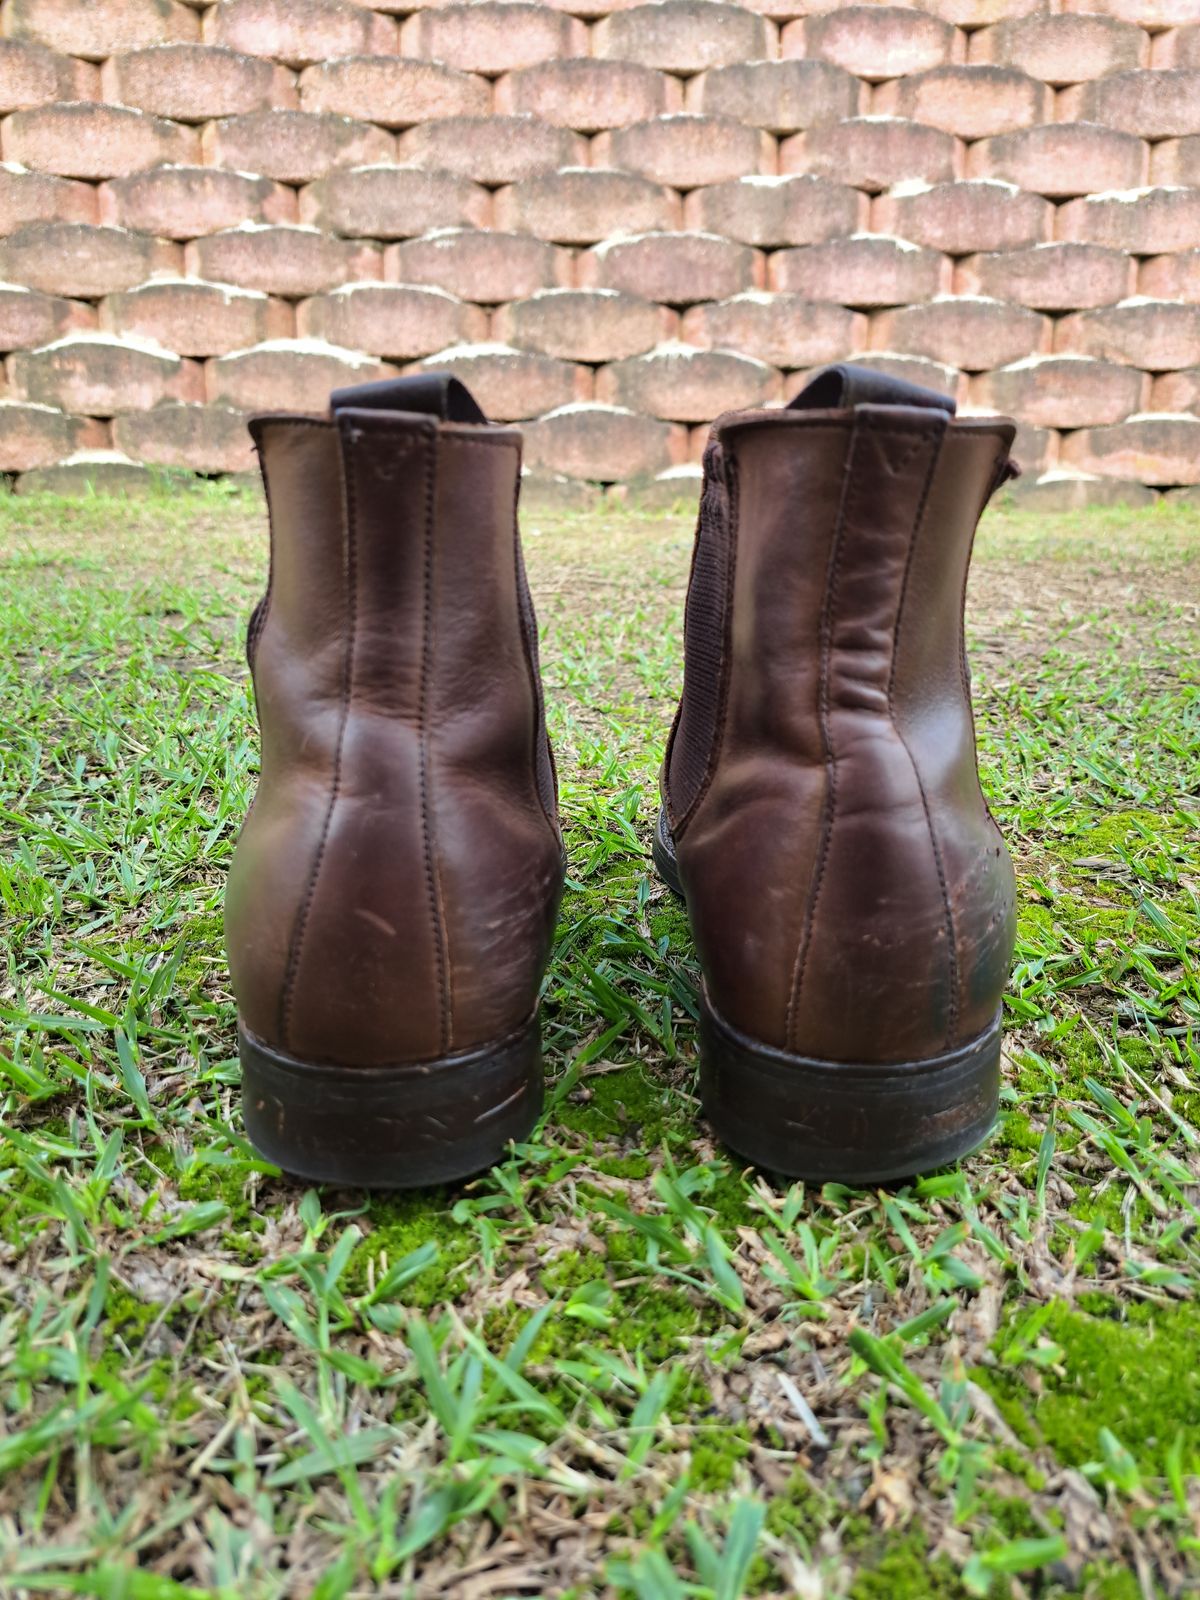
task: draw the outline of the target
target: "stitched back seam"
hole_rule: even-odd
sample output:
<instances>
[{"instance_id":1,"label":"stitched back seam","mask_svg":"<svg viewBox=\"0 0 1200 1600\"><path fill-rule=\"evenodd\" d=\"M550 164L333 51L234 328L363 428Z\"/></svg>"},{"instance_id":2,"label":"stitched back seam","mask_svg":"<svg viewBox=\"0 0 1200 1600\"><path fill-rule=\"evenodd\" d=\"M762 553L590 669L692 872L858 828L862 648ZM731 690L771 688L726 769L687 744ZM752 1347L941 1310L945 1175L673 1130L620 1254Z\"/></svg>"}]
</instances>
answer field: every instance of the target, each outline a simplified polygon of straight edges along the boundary
<instances>
[{"instance_id":1,"label":"stitched back seam","mask_svg":"<svg viewBox=\"0 0 1200 1600\"><path fill-rule=\"evenodd\" d=\"M519 510L521 479L521 451L519 445L513 445L518 458L513 503L513 553L518 621L532 696L534 713L532 755L530 770L539 809L544 816L557 846L562 849L561 827L556 817L547 808L541 792L539 766L543 744L548 755L552 790L557 801L557 774L547 728L544 697L538 659L535 654L536 638L530 638L530 629L536 629L536 615L522 556ZM528 596L529 617L523 596Z\"/></svg>"},{"instance_id":2,"label":"stitched back seam","mask_svg":"<svg viewBox=\"0 0 1200 1600\"><path fill-rule=\"evenodd\" d=\"M356 506L352 482L339 447L337 454L343 492L343 579L347 601L347 642L344 656L339 716L329 797L316 849L292 930L280 999L279 1027L282 1046L290 1049L294 995L310 911L324 858L333 817L341 791L343 751L352 695L354 661L357 639L357 593ZM314 425L298 422L294 425Z\"/></svg>"},{"instance_id":3,"label":"stitched back seam","mask_svg":"<svg viewBox=\"0 0 1200 1600\"><path fill-rule=\"evenodd\" d=\"M837 801L837 768L832 736L829 701L829 683L833 629L844 532L855 479L854 475L862 424L856 413L850 431L837 518L827 566L826 583L821 615L818 701L820 726L826 771L826 790L822 808L821 839L793 969L785 1023L785 1044L794 1049L794 1030L830 848Z\"/></svg>"},{"instance_id":4,"label":"stitched back seam","mask_svg":"<svg viewBox=\"0 0 1200 1600\"><path fill-rule=\"evenodd\" d=\"M933 450L914 517L892 641L892 661L888 689L889 717L908 756L920 796L941 895L946 932L950 990L950 1001L945 1048L953 1046L958 1026L960 977L957 938L942 852L939 845L926 789L917 761L895 714L894 697L899 641L910 574L920 533L923 526L929 497L946 438L946 430L943 426Z\"/></svg>"},{"instance_id":5,"label":"stitched back seam","mask_svg":"<svg viewBox=\"0 0 1200 1600\"><path fill-rule=\"evenodd\" d=\"M425 875L433 930L440 1006L441 1053L450 1053L453 1037L453 1010L444 905L438 862L431 778L431 741L428 711L432 677L433 639L434 530L437 448L436 441L432 441L425 451L425 490L424 494L422 658L418 713L419 737L419 786Z\"/></svg>"}]
</instances>

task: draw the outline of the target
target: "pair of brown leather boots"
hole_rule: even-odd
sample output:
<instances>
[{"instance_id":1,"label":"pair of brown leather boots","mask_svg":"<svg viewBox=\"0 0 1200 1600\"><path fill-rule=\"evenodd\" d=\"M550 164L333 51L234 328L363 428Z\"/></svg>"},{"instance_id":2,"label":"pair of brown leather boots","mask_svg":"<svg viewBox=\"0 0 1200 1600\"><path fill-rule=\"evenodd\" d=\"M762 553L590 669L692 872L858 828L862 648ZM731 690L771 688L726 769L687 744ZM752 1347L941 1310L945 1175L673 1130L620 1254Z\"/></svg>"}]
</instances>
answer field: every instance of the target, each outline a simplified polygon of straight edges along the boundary
<instances>
[{"instance_id":1,"label":"pair of brown leather boots","mask_svg":"<svg viewBox=\"0 0 1200 1600\"><path fill-rule=\"evenodd\" d=\"M845 365L821 372L786 409L724 414L711 431L687 606L683 695L665 758L654 858L663 880L685 897L703 974L699 1083L710 1124L736 1153L783 1175L859 1183L904 1176L954 1159L984 1139L997 1112L1001 1000L1014 938L1014 870L979 788L963 630L963 598L973 532L984 505L1010 469L1012 422L955 418L953 401L869 370ZM522 447L518 430L491 425L459 382L437 374L335 392L328 417L271 415L252 422L269 500L272 574L248 641L262 735L261 781L229 874L225 929L240 1022L246 1129L269 1159L307 1179L396 1188L453 1180L484 1168L534 1127L542 1104L538 1003L565 874L554 771L542 704L536 630L515 519Z\"/></svg>"}]
</instances>

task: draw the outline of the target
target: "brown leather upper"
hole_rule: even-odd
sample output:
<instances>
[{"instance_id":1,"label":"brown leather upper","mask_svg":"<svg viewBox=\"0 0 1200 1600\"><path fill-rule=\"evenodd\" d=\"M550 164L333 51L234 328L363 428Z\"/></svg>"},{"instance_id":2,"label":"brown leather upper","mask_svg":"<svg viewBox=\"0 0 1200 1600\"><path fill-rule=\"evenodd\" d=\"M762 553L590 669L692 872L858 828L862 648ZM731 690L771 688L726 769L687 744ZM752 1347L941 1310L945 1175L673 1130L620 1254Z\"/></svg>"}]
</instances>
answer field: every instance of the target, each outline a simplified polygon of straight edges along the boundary
<instances>
[{"instance_id":1,"label":"brown leather upper","mask_svg":"<svg viewBox=\"0 0 1200 1600\"><path fill-rule=\"evenodd\" d=\"M663 789L709 1002L726 1023L766 1045L823 1060L885 1063L928 1059L976 1036L993 1020L1007 976L1015 929L1013 867L979 789L963 634L964 590L974 528L1006 465L1015 427L1005 419L957 420L936 406L867 403L833 409L729 414L714 424L689 598L684 693L664 768Z\"/></svg>"},{"instance_id":2,"label":"brown leather upper","mask_svg":"<svg viewBox=\"0 0 1200 1600\"><path fill-rule=\"evenodd\" d=\"M377 407L388 398L348 390L329 419L271 415L253 421L272 520L268 594L252 625L250 650L262 739L261 780L231 867L226 902L226 945L243 1025L266 1044L305 1061L365 1066L430 1060L499 1041L532 1017L549 951L564 869L536 661L536 645L515 524L521 441L518 432Z\"/></svg>"}]
</instances>

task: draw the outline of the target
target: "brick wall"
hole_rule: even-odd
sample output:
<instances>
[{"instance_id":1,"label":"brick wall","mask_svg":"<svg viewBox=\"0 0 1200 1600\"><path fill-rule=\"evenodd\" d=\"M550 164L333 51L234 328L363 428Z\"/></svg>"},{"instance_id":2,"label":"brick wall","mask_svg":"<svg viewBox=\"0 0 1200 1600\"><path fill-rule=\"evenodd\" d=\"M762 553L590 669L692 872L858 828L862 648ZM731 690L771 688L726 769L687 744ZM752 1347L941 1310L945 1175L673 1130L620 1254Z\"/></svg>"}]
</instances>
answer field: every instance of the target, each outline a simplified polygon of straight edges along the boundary
<instances>
[{"instance_id":1,"label":"brick wall","mask_svg":"<svg viewBox=\"0 0 1200 1600\"><path fill-rule=\"evenodd\" d=\"M1029 481L1079 500L1200 482L1200 0L919 0L911 5L837 5L831 0L478 2L400 0L2 0L0 29L0 350L7 352L0 415L0 469L32 484L132 480L150 464L225 473L249 468L244 413L258 408L320 409L330 386L427 363L459 372L495 418L525 421L531 471L609 482L687 471L717 410L780 400L812 367L853 354L956 393L962 406L1015 413Z\"/></svg>"}]
</instances>

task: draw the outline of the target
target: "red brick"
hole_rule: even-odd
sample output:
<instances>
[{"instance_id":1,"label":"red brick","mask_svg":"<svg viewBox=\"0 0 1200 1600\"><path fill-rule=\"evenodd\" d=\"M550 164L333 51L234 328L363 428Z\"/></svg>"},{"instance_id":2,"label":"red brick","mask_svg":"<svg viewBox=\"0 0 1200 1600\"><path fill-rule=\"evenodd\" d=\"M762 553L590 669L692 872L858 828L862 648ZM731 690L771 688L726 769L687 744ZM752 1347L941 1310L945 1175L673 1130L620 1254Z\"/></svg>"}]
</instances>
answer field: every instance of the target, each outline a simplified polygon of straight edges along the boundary
<instances>
[{"instance_id":1,"label":"red brick","mask_svg":"<svg viewBox=\"0 0 1200 1600\"><path fill-rule=\"evenodd\" d=\"M899 182L917 180L933 183L951 180L956 176L957 143L951 134L900 119L870 116L819 126L785 139L780 146L780 170L785 173L809 173L839 179L870 192L879 192Z\"/></svg>"},{"instance_id":2,"label":"red brick","mask_svg":"<svg viewBox=\"0 0 1200 1600\"><path fill-rule=\"evenodd\" d=\"M828 8L819 0L741 0L746 8L764 17L783 22L792 20L798 16Z\"/></svg>"},{"instance_id":3,"label":"red brick","mask_svg":"<svg viewBox=\"0 0 1200 1600\"><path fill-rule=\"evenodd\" d=\"M295 96L290 73L266 60L244 55L228 49L194 44L162 45L114 56L105 63L101 75L102 95L107 101L183 122L198 122L294 104Z\"/></svg>"},{"instance_id":4,"label":"red brick","mask_svg":"<svg viewBox=\"0 0 1200 1600\"><path fill-rule=\"evenodd\" d=\"M90 103L65 103L14 113L3 120L1 136L5 160L63 176L90 179L121 176L163 163L184 163L199 160L199 140L196 130L128 109Z\"/></svg>"},{"instance_id":5,"label":"red brick","mask_svg":"<svg viewBox=\"0 0 1200 1600\"><path fill-rule=\"evenodd\" d=\"M8 37L41 43L60 53L100 61L115 53L148 45L197 40L201 28L196 13L172 0L87 0L83 5L77 0L7 0L3 12L3 33Z\"/></svg>"},{"instance_id":6,"label":"red brick","mask_svg":"<svg viewBox=\"0 0 1200 1600\"><path fill-rule=\"evenodd\" d=\"M668 344L644 355L629 358L601 368L596 379L597 400L676 422L702 422L725 410L747 408L779 401L782 397L780 378L775 369L756 359L728 351L707 350L680 344Z\"/></svg>"},{"instance_id":7,"label":"red brick","mask_svg":"<svg viewBox=\"0 0 1200 1600\"><path fill-rule=\"evenodd\" d=\"M1011 17L1023 17L1045 8L1048 0L921 0L923 8L945 21L961 26L977 28ZM836 0L817 0L822 7L831 8L836 4Z\"/></svg>"},{"instance_id":8,"label":"red brick","mask_svg":"<svg viewBox=\"0 0 1200 1600\"><path fill-rule=\"evenodd\" d=\"M1100 506L1143 506L1155 504L1158 498L1153 490L1142 485L1111 478L1101 478L1068 469L1056 469L1035 479L1030 475L1023 476L1006 491L1022 510L1035 510L1042 513L1059 514Z\"/></svg>"},{"instance_id":9,"label":"red brick","mask_svg":"<svg viewBox=\"0 0 1200 1600\"><path fill-rule=\"evenodd\" d=\"M35 348L52 342L74 331L95 329L97 322L95 309L79 302L14 285L0 284L0 349L7 351Z\"/></svg>"},{"instance_id":10,"label":"red brick","mask_svg":"<svg viewBox=\"0 0 1200 1600\"><path fill-rule=\"evenodd\" d=\"M620 127L683 109L683 92L678 80L654 69L631 62L584 58L580 59L546 61L506 74L495 83L495 111L505 114L528 114L553 125L588 132Z\"/></svg>"},{"instance_id":11,"label":"red brick","mask_svg":"<svg viewBox=\"0 0 1200 1600\"><path fill-rule=\"evenodd\" d=\"M380 277L382 265L378 249L366 244L336 240L304 226L250 224L204 237L186 245L185 259L188 275L293 298L313 295L351 281Z\"/></svg>"},{"instance_id":12,"label":"red brick","mask_svg":"<svg viewBox=\"0 0 1200 1600\"><path fill-rule=\"evenodd\" d=\"M150 465L209 474L253 471L255 455L243 412L229 407L174 403L155 406L150 409L118 415L113 422L114 446L133 460Z\"/></svg>"},{"instance_id":13,"label":"red brick","mask_svg":"<svg viewBox=\"0 0 1200 1600\"><path fill-rule=\"evenodd\" d=\"M546 242L520 235L464 229L446 229L387 247L384 260L385 276L392 282L434 285L464 300L493 303L523 298L539 289L570 283L570 254Z\"/></svg>"},{"instance_id":14,"label":"red brick","mask_svg":"<svg viewBox=\"0 0 1200 1600\"><path fill-rule=\"evenodd\" d=\"M271 339L289 337L294 331L294 313L290 304L270 298L261 292L192 279L157 279L130 290L108 296L101 307L101 326L119 337L147 340L183 356L204 357L220 355Z\"/></svg>"},{"instance_id":15,"label":"red brick","mask_svg":"<svg viewBox=\"0 0 1200 1600\"><path fill-rule=\"evenodd\" d=\"M1063 90L1057 114L1064 120L1083 120L1098 123L1149 139L1176 137L1200 132L1200 70L1144 70L1122 72Z\"/></svg>"},{"instance_id":16,"label":"red brick","mask_svg":"<svg viewBox=\"0 0 1200 1600\"><path fill-rule=\"evenodd\" d=\"M303 301L297 309L297 327L301 336L395 360L411 360L457 344L482 341L487 335L488 313L437 288L381 284L352 284L326 295Z\"/></svg>"},{"instance_id":17,"label":"red brick","mask_svg":"<svg viewBox=\"0 0 1200 1600\"><path fill-rule=\"evenodd\" d=\"M1050 121L1054 115L1054 93L1047 85L1016 69L993 66L949 65L879 85L873 93L871 113L897 115L972 140Z\"/></svg>"},{"instance_id":18,"label":"red brick","mask_svg":"<svg viewBox=\"0 0 1200 1600\"><path fill-rule=\"evenodd\" d=\"M767 175L775 172L775 145L770 135L728 119L678 114L599 134L592 144L592 164L632 171L659 182L683 189L718 183L754 173Z\"/></svg>"},{"instance_id":19,"label":"red brick","mask_svg":"<svg viewBox=\"0 0 1200 1600\"><path fill-rule=\"evenodd\" d=\"M643 353L661 341L671 338L677 330L677 316L666 308L639 297L610 290L549 289L496 310L493 316L493 336L515 346L570 360L597 363Z\"/></svg>"},{"instance_id":20,"label":"red brick","mask_svg":"<svg viewBox=\"0 0 1200 1600\"><path fill-rule=\"evenodd\" d=\"M1200 246L1200 191L1169 188L1147 188L1141 190L1093 194L1059 208L1055 226L1061 239L1089 242L1148 255L1184 250Z\"/></svg>"},{"instance_id":21,"label":"red brick","mask_svg":"<svg viewBox=\"0 0 1200 1600\"><path fill-rule=\"evenodd\" d=\"M1148 378L1132 368L1077 356L1031 356L1001 369L972 377L970 384L971 404L1009 414L1036 426L1063 429L1087 427L1120 421L1138 410L1148 392Z\"/></svg>"},{"instance_id":22,"label":"red brick","mask_svg":"<svg viewBox=\"0 0 1200 1600\"><path fill-rule=\"evenodd\" d=\"M51 221L94 223L99 219L98 192L92 185L28 171L16 165L0 165L0 235L7 235L28 224Z\"/></svg>"},{"instance_id":23,"label":"red brick","mask_svg":"<svg viewBox=\"0 0 1200 1600\"><path fill-rule=\"evenodd\" d=\"M896 378L949 396L957 401L966 397L965 381L954 368L922 357L891 351L863 353L856 358L858 363Z\"/></svg>"},{"instance_id":24,"label":"red brick","mask_svg":"<svg viewBox=\"0 0 1200 1600\"><path fill-rule=\"evenodd\" d=\"M776 253L768 263L771 289L797 293L818 300L865 308L902 305L925 300L950 289L951 265L941 254L886 236L859 235L847 239Z\"/></svg>"},{"instance_id":25,"label":"red brick","mask_svg":"<svg viewBox=\"0 0 1200 1600\"><path fill-rule=\"evenodd\" d=\"M618 503L644 513L653 512L694 517L701 492L703 473L700 462L690 462L671 468L650 479L634 485L613 485L605 493L605 504Z\"/></svg>"},{"instance_id":26,"label":"red brick","mask_svg":"<svg viewBox=\"0 0 1200 1600\"><path fill-rule=\"evenodd\" d=\"M953 26L929 15L898 6L851 5L786 24L782 34L782 56L827 60L868 81L879 81L920 72L953 60L960 45Z\"/></svg>"},{"instance_id":27,"label":"red brick","mask_svg":"<svg viewBox=\"0 0 1200 1600\"><path fill-rule=\"evenodd\" d=\"M397 368L367 356L310 340L275 340L210 361L206 366L207 402L249 411L326 411L330 391L338 386L369 381L396 374Z\"/></svg>"},{"instance_id":28,"label":"red brick","mask_svg":"<svg viewBox=\"0 0 1200 1600\"><path fill-rule=\"evenodd\" d=\"M203 382L201 366L154 346L121 341L106 333L76 334L36 350L17 352L7 359L13 397L54 406L75 413L106 417L120 411L150 407L168 399L193 400L201 398Z\"/></svg>"},{"instance_id":29,"label":"red brick","mask_svg":"<svg viewBox=\"0 0 1200 1600\"><path fill-rule=\"evenodd\" d=\"M687 110L729 118L781 134L803 130L820 123L856 116L867 109L867 92L858 79L832 63L791 59L742 62L714 69L688 81L686 88Z\"/></svg>"},{"instance_id":30,"label":"red brick","mask_svg":"<svg viewBox=\"0 0 1200 1600\"><path fill-rule=\"evenodd\" d=\"M396 22L346 0L224 0L207 13L204 31L205 42L227 46L244 53L278 60L292 67L301 67L338 57L394 52L399 42Z\"/></svg>"},{"instance_id":31,"label":"red brick","mask_svg":"<svg viewBox=\"0 0 1200 1600\"><path fill-rule=\"evenodd\" d=\"M619 12L595 25L591 48L597 57L633 61L674 73L693 74L711 67L764 58L771 53L772 32L764 20L736 4L720 4L715 0L663 0Z\"/></svg>"},{"instance_id":32,"label":"red brick","mask_svg":"<svg viewBox=\"0 0 1200 1600\"><path fill-rule=\"evenodd\" d=\"M1151 183L1158 186L1200 187L1200 133L1183 138L1163 140L1152 146L1150 171Z\"/></svg>"},{"instance_id":33,"label":"red brick","mask_svg":"<svg viewBox=\"0 0 1200 1600\"><path fill-rule=\"evenodd\" d=\"M203 138L205 160L212 166L259 174L290 184L311 182L336 169L394 160L395 138L375 125L333 115L297 111L276 110L226 118L207 125Z\"/></svg>"},{"instance_id":34,"label":"red brick","mask_svg":"<svg viewBox=\"0 0 1200 1600\"><path fill-rule=\"evenodd\" d=\"M569 168L552 175L532 178L500 190L495 197L495 224L499 228L567 244L595 243L615 233L669 230L681 226L682 210L678 197L666 187L628 173L592 168Z\"/></svg>"},{"instance_id":35,"label":"red brick","mask_svg":"<svg viewBox=\"0 0 1200 1600\"><path fill-rule=\"evenodd\" d=\"M980 371L1017 361L1032 353L1047 352L1051 349L1051 324L1049 319L1025 308L982 297L942 296L926 303L882 311L871 319L871 345L878 350L910 353L964 371Z\"/></svg>"},{"instance_id":36,"label":"red brick","mask_svg":"<svg viewBox=\"0 0 1200 1600\"><path fill-rule=\"evenodd\" d=\"M151 470L130 461L120 453L107 450L81 450L64 461L22 473L14 485L17 495L46 494L68 498L102 496L106 498L124 499L156 491L160 481Z\"/></svg>"},{"instance_id":37,"label":"red brick","mask_svg":"<svg viewBox=\"0 0 1200 1600\"><path fill-rule=\"evenodd\" d=\"M503 3L478 0L473 3L418 10L403 23L400 48L407 57L436 60L466 71L494 74L532 65L548 59L587 55L588 36L586 27L574 17L537 5L508 0Z\"/></svg>"},{"instance_id":38,"label":"red brick","mask_svg":"<svg viewBox=\"0 0 1200 1600\"><path fill-rule=\"evenodd\" d=\"M654 475L681 460L686 450L686 430L625 410L599 405L581 404L560 408L529 424L525 430L525 460L528 467L552 470L571 478L609 482Z\"/></svg>"},{"instance_id":39,"label":"red brick","mask_svg":"<svg viewBox=\"0 0 1200 1600\"><path fill-rule=\"evenodd\" d=\"M82 101L95 98L98 87L95 67L56 53L37 44L3 40L0 44L0 114L32 108L59 101Z\"/></svg>"},{"instance_id":40,"label":"red brick","mask_svg":"<svg viewBox=\"0 0 1200 1600\"><path fill-rule=\"evenodd\" d=\"M1093 12L1156 29L1184 25L1195 21L1195 0L1062 0L1063 10L1069 13Z\"/></svg>"},{"instance_id":41,"label":"red brick","mask_svg":"<svg viewBox=\"0 0 1200 1600\"><path fill-rule=\"evenodd\" d=\"M413 127L398 136L399 161L465 176L489 185L498 185L553 171L565 166L588 164L587 140L569 130L550 125L529 116L483 116L448 118Z\"/></svg>"},{"instance_id":42,"label":"red brick","mask_svg":"<svg viewBox=\"0 0 1200 1600\"><path fill-rule=\"evenodd\" d=\"M1149 39L1141 27L1094 15L1037 15L1001 21L970 36L968 43L969 62L1013 66L1055 87L1100 77L1108 73L1148 65Z\"/></svg>"},{"instance_id":43,"label":"red brick","mask_svg":"<svg viewBox=\"0 0 1200 1600\"><path fill-rule=\"evenodd\" d=\"M1182 414L1200 414L1200 365L1188 369L1163 373L1153 378L1151 388L1150 409L1155 412Z\"/></svg>"},{"instance_id":44,"label":"red brick","mask_svg":"<svg viewBox=\"0 0 1200 1600\"><path fill-rule=\"evenodd\" d=\"M602 486L569 479L551 472L534 471L524 468L520 480L520 510L523 518L534 515L556 515L571 511L596 511L606 504L608 491Z\"/></svg>"},{"instance_id":45,"label":"red brick","mask_svg":"<svg viewBox=\"0 0 1200 1600\"><path fill-rule=\"evenodd\" d=\"M694 306L683 315L682 338L698 347L733 349L779 369L802 369L842 360L867 346L867 317L838 305L814 301L802 295L774 294L751 291L717 303Z\"/></svg>"},{"instance_id":46,"label":"red brick","mask_svg":"<svg viewBox=\"0 0 1200 1600\"><path fill-rule=\"evenodd\" d=\"M721 299L758 285L762 275L761 258L749 248L712 235L693 233L652 233L637 237L616 237L581 255L577 264L579 286L589 288L614 288L669 305L684 305L710 299Z\"/></svg>"},{"instance_id":47,"label":"red brick","mask_svg":"<svg viewBox=\"0 0 1200 1600\"><path fill-rule=\"evenodd\" d=\"M108 431L106 425L93 419L66 415L57 408L9 400L0 400L0 472L21 472L51 464L78 451L103 448L108 443Z\"/></svg>"},{"instance_id":48,"label":"red brick","mask_svg":"<svg viewBox=\"0 0 1200 1600\"><path fill-rule=\"evenodd\" d=\"M1200 304L1200 247L1175 254L1159 256L1140 262L1137 287L1139 293L1160 298L1179 299L1192 304Z\"/></svg>"},{"instance_id":49,"label":"red brick","mask_svg":"<svg viewBox=\"0 0 1200 1600\"><path fill-rule=\"evenodd\" d=\"M101 222L168 238L186 239L236 226L247 220L262 222L295 222L296 198L293 191L265 178L201 167L164 167L108 182L100 190Z\"/></svg>"},{"instance_id":50,"label":"red brick","mask_svg":"<svg viewBox=\"0 0 1200 1600\"><path fill-rule=\"evenodd\" d=\"M518 350L500 343L483 343L442 350L420 364L422 369L450 372L464 382L491 419L509 423L535 417L561 406L591 399L592 379L591 370L541 354Z\"/></svg>"},{"instance_id":51,"label":"red brick","mask_svg":"<svg viewBox=\"0 0 1200 1600\"><path fill-rule=\"evenodd\" d=\"M1109 427L1087 429L1063 439L1061 454L1064 463L1101 476L1114 476L1162 486L1200 483L1200 420L1184 417L1143 415Z\"/></svg>"},{"instance_id":52,"label":"red brick","mask_svg":"<svg viewBox=\"0 0 1200 1600\"><path fill-rule=\"evenodd\" d=\"M968 150L967 170L970 177L996 177L1017 183L1020 187L1052 197L1074 196L1105 190L1131 188L1145 182L1148 172L1148 149L1142 141L1131 135L1090 123L1062 123L1031 128L979 141Z\"/></svg>"},{"instance_id":53,"label":"red brick","mask_svg":"<svg viewBox=\"0 0 1200 1600\"><path fill-rule=\"evenodd\" d=\"M598 19L617 11L629 9L636 5L643 4L646 0L542 0L548 9L565 11L586 19ZM433 3L443 3L443 0L433 0Z\"/></svg>"},{"instance_id":54,"label":"red brick","mask_svg":"<svg viewBox=\"0 0 1200 1600\"><path fill-rule=\"evenodd\" d=\"M1157 373L1200 364L1200 307L1171 301L1159 301L1137 298L1111 307L1075 313L1062 319L1055 328L1055 350L1122 362Z\"/></svg>"},{"instance_id":55,"label":"red brick","mask_svg":"<svg viewBox=\"0 0 1200 1600\"><path fill-rule=\"evenodd\" d=\"M489 108L489 88L486 80L435 61L402 60L393 56L355 57L334 60L306 68L299 77L300 106L304 111L354 117L369 115L369 121L391 128L402 128L440 117L486 113Z\"/></svg>"},{"instance_id":56,"label":"red brick","mask_svg":"<svg viewBox=\"0 0 1200 1600\"><path fill-rule=\"evenodd\" d=\"M446 173L388 164L335 171L300 192L300 220L349 238L368 237L386 240L415 236L435 228L450 226L488 226L492 216L492 200L487 190L465 178Z\"/></svg>"},{"instance_id":57,"label":"red brick","mask_svg":"<svg viewBox=\"0 0 1200 1600\"><path fill-rule=\"evenodd\" d=\"M1013 457L1026 474L1042 473L1057 464L1059 449L1059 434L1056 430L1037 428L1025 423L1018 423L1017 431L1012 450ZM970 405L960 408L959 415L971 415Z\"/></svg>"},{"instance_id":58,"label":"red brick","mask_svg":"<svg viewBox=\"0 0 1200 1600\"><path fill-rule=\"evenodd\" d=\"M871 201L871 230L891 234L951 255L1015 249L1050 240L1054 225L1054 208L1052 202L997 180L975 180L931 186L920 182L902 183Z\"/></svg>"},{"instance_id":59,"label":"red brick","mask_svg":"<svg viewBox=\"0 0 1200 1600\"><path fill-rule=\"evenodd\" d=\"M49 293L79 298L95 298L133 286L155 273L178 271L183 263L179 246L122 230L71 223L32 224L0 241L0 278Z\"/></svg>"},{"instance_id":60,"label":"red brick","mask_svg":"<svg viewBox=\"0 0 1200 1600\"><path fill-rule=\"evenodd\" d=\"M1151 54L1149 65L1163 69L1177 68L1200 69L1200 22L1189 26L1177 27L1155 35L1151 41ZM1145 65L1144 61L1130 64Z\"/></svg>"},{"instance_id":61,"label":"red brick","mask_svg":"<svg viewBox=\"0 0 1200 1600\"><path fill-rule=\"evenodd\" d=\"M753 177L692 191L686 198L684 209L685 226L696 230L710 232L762 247L810 244L843 236L867 225L869 206L866 197L850 186L814 176L795 175L780 177Z\"/></svg>"},{"instance_id":62,"label":"red brick","mask_svg":"<svg viewBox=\"0 0 1200 1600\"><path fill-rule=\"evenodd\" d=\"M1017 251L988 253L966 257L955 269L954 292L961 294L982 294L1044 311L1068 311L1112 304L1133 293L1137 267L1131 255L1086 244L1054 243Z\"/></svg>"}]
</instances>

